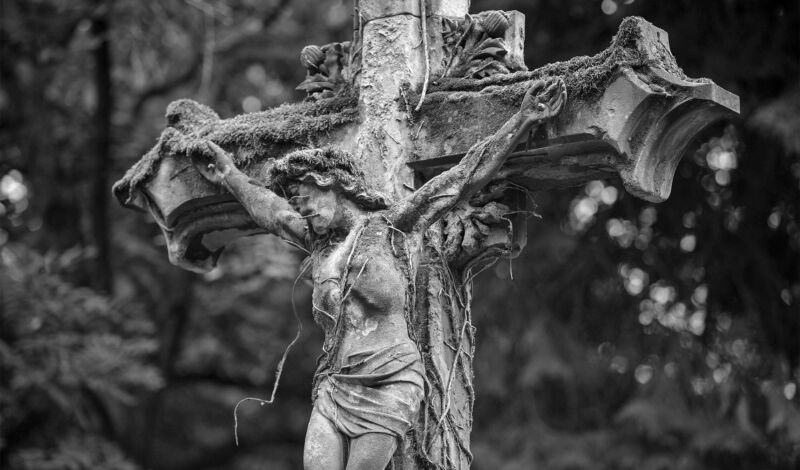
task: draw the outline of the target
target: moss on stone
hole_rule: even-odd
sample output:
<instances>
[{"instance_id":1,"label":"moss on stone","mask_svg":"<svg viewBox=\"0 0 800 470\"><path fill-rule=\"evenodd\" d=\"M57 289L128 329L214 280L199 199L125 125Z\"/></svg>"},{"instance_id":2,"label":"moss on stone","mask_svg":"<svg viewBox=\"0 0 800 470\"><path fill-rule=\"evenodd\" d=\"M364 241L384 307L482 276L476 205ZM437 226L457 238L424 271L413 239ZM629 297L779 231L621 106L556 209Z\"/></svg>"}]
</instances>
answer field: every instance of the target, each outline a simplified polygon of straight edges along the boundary
<instances>
[{"instance_id":1,"label":"moss on stone","mask_svg":"<svg viewBox=\"0 0 800 470\"><path fill-rule=\"evenodd\" d=\"M217 114L207 106L186 99L175 101L168 106L166 115L168 127L159 138L155 146L142 157L113 187L113 193L123 205L128 205L136 189L154 174L161 159L165 154L185 155L193 143L203 140L211 140L232 153L237 165L245 165L258 155L272 155L284 144L303 145L312 137L332 130L340 126L354 122L358 119L357 98L349 89L337 96L316 101L287 104L266 111L247 114L224 120L220 120Z\"/></svg>"},{"instance_id":2,"label":"moss on stone","mask_svg":"<svg viewBox=\"0 0 800 470\"><path fill-rule=\"evenodd\" d=\"M640 17L628 17L623 20L609 47L594 56L578 56L566 61L552 63L531 71L495 75L484 79L452 78L438 79L430 89L422 108L436 106L444 100L451 100L453 92L470 92L483 91L491 95L495 99L518 103L528 88L528 82L549 77L560 77L564 80L570 98L589 98L599 95L616 76L622 68L627 67L642 72L649 66L661 68L682 79L686 79L685 75L675 62L671 54L663 46L649 53L640 47L644 39L644 29L652 26ZM414 95L410 100L415 103L420 98Z\"/></svg>"},{"instance_id":3,"label":"moss on stone","mask_svg":"<svg viewBox=\"0 0 800 470\"><path fill-rule=\"evenodd\" d=\"M245 147L254 151L249 157L258 154L260 149L275 143L304 142L311 136L329 131L339 126L356 121L358 117L357 100L353 94L316 101L282 105L267 111L242 115L218 123L204 130L202 136L212 140L224 148Z\"/></svg>"}]
</instances>

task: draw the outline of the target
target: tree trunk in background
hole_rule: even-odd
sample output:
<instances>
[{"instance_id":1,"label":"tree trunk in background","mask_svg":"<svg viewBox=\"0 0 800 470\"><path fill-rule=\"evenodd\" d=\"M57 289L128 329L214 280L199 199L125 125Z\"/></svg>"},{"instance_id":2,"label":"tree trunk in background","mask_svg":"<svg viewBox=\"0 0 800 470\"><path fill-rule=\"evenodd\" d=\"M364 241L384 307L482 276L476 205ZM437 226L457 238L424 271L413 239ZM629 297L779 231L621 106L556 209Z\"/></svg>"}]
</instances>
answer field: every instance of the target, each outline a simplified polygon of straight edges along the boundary
<instances>
[{"instance_id":1,"label":"tree trunk in background","mask_svg":"<svg viewBox=\"0 0 800 470\"><path fill-rule=\"evenodd\" d=\"M97 250L91 285L97 290L108 293L112 285L112 275L110 255L110 244L108 208L108 197L109 191L108 178L111 144L112 109L113 105L111 75L111 60L109 30L109 16L110 2L101 1L98 5L98 9L92 20L91 30L97 42L93 54L95 66L95 83L97 98L97 105L94 115L94 134L93 151L94 161L90 168L92 169L90 206L90 214L92 237Z\"/></svg>"}]
</instances>

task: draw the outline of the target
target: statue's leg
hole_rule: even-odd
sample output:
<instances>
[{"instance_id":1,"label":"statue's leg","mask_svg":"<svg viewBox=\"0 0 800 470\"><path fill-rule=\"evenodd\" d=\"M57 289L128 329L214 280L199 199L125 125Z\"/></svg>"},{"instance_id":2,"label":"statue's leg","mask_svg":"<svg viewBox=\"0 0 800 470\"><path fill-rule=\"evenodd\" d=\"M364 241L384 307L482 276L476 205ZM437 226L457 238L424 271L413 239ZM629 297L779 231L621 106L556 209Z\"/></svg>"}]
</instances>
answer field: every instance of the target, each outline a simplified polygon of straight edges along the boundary
<instances>
[{"instance_id":1,"label":"statue's leg","mask_svg":"<svg viewBox=\"0 0 800 470\"><path fill-rule=\"evenodd\" d=\"M335 427L333 423L314 407L308 425L304 446L304 454L303 461L305 470L344 470L345 464L346 439Z\"/></svg>"},{"instance_id":2,"label":"statue's leg","mask_svg":"<svg viewBox=\"0 0 800 470\"><path fill-rule=\"evenodd\" d=\"M397 437L388 434L378 433L368 433L351 440L348 460L346 470L373 470L386 468L394 452L397 445Z\"/></svg>"}]
</instances>

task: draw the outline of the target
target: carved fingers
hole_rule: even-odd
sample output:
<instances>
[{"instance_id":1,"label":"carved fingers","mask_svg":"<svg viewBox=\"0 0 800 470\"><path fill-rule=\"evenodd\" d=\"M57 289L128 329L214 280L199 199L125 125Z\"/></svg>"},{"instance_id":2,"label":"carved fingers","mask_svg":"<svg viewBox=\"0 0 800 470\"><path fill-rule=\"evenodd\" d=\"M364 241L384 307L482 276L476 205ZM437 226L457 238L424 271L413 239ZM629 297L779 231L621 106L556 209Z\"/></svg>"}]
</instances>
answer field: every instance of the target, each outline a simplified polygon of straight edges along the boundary
<instances>
[{"instance_id":1,"label":"carved fingers","mask_svg":"<svg viewBox=\"0 0 800 470\"><path fill-rule=\"evenodd\" d=\"M499 227L506 231L510 229L507 214L510 210L508 206L495 201L491 201L482 206L478 207L467 204L462 204L458 206L444 216L445 223L443 253L447 261L457 266L464 266L472 259L488 248L487 244L492 230ZM511 239L510 233L507 239Z\"/></svg>"},{"instance_id":2,"label":"carved fingers","mask_svg":"<svg viewBox=\"0 0 800 470\"><path fill-rule=\"evenodd\" d=\"M234 162L230 155L215 143L208 140L197 140L188 145L188 153L191 158L196 169L208 180L216 184L221 184L229 173L235 169Z\"/></svg>"},{"instance_id":3,"label":"carved fingers","mask_svg":"<svg viewBox=\"0 0 800 470\"><path fill-rule=\"evenodd\" d=\"M566 86L562 79L558 77L552 77L545 79L536 81L527 92L523 100L521 111L527 121L536 123L548 119L558 115L566 102L567 98Z\"/></svg>"}]
</instances>

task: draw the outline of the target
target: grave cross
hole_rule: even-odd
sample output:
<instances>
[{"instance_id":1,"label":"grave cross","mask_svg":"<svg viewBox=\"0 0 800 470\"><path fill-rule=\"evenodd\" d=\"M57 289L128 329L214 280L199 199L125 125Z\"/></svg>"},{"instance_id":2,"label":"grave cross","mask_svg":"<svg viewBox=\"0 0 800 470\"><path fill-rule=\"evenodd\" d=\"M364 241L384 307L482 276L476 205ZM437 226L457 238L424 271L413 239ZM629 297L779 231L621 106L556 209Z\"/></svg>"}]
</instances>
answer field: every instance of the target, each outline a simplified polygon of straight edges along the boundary
<instances>
[{"instance_id":1,"label":"grave cross","mask_svg":"<svg viewBox=\"0 0 800 470\"><path fill-rule=\"evenodd\" d=\"M409 196L437 175L453 167L516 116L526 92L537 80L559 78L566 86L567 102L557 115L532 127L533 131L508 153L503 165L479 192L460 202L426 228L414 269L405 270L413 295L406 300L406 327L418 350L424 372L424 399L392 457L396 469L434 468L466 469L472 460L469 437L472 424L474 333L470 317L471 283L475 273L498 257L514 257L525 245L525 212L529 192L584 182L596 178L620 178L628 192L656 203L668 198L675 169L686 148L709 127L738 113L738 98L708 80L686 78L671 53L666 33L640 18L625 18L609 47L595 56L578 58L528 71L523 60L524 16L518 12L492 11L468 15L469 0L355 0L353 41L304 48L300 56L308 77L298 88L308 92L307 101L223 120L207 107L186 99L172 103L167 110L168 125L157 145L114 186L115 195L125 205L147 208L164 230L171 262L200 272L212 268L221 249L215 231L244 235L266 231L224 185L211 184L189 156L200 142L213 142L253 181L269 184L270 175L277 159L299 149L327 147L351 156L372 183L396 201ZM307 465L322 464L306 453Z\"/></svg>"}]
</instances>

